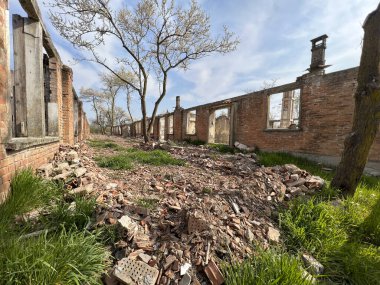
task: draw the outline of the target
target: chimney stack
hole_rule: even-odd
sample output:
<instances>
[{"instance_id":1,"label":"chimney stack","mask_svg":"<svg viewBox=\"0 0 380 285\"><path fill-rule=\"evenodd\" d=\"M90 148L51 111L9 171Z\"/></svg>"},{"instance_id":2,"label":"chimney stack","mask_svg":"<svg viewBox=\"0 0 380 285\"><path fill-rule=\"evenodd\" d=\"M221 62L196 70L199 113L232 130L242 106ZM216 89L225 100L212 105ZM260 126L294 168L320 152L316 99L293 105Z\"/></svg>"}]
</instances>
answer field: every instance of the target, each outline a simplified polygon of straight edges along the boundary
<instances>
[{"instance_id":1,"label":"chimney stack","mask_svg":"<svg viewBox=\"0 0 380 285\"><path fill-rule=\"evenodd\" d=\"M176 96L176 109L180 109L180 96Z\"/></svg>"},{"instance_id":2,"label":"chimney stack","mask_svg":"<svg viewBox=\"0 0 380 285\"><path fill-rule=\"evenodd\" d=\"M326 39L329 37L325 34L323 35L311 40L312 44L312 50L311 48L312 53L311 60L310 68L308 69L310 73L319 72L317 73L324 74L324 69L330 66L325 64L325 57L326 43Z\"/></svg>"}]
</instances>

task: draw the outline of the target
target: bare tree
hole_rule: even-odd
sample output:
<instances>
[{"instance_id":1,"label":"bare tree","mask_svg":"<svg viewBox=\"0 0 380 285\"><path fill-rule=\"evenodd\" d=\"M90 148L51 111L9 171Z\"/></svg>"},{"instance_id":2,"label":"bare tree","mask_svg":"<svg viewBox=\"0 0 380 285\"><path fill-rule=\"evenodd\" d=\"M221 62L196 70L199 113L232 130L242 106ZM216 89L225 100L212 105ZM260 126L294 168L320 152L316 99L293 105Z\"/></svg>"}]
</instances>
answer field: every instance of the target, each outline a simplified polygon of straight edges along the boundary
<instances>
[{"instance_id":1,"label":"bare tree","mask_svg":"<svg viewBox=\"0 0 380 285\"><path fill-rule=\"evenodd\" d=\"M105 134L105 127L102 123L102 118L103 114L101 114L101 106L104 102L104 97L102 93L91 88L81 88L80 93L80 98L83 102L87 102L91 104L91 106L94 111L96 116L95 121L95 122L99 127L102 134Z\"/></svg>"},{"instance_id":2,"label":"bare tree","mask_svg":"<svg viewBox=\"0 0 380 285\"><path fill-rule=\"evenodd\" d=\"M142 117L142 130L145 141L149 140L149 133L152 128L159 105L167 93L167 82L170 71L180 68L187 69L191 61L200 59L212 53L226 53L235 49L238 43L233 34L224 27L223 34L213 38L211 31L210 19L200 7L195 0L191 0L189 7L185 8L175 4L175 0L139 0L136 5L132 8L126 6L116 11L112 10L109 0L57 0L51 6L51 19L54 26L64 38L68 40L76 47L88 51L90 56L85 59L99 63L125 83L136 92L140 98ZM147 127L147 115L146 100L149 74L155 74L159 82L158 98L155 102L149 126ZM115 54L112 62L100 54L101 47L111 38L116 40L122 48ZM117 73L121 66L133 73L137 81L133 81Z\"/></svg>"},{"instance_id":3,"label":"bare tree","mask_svg":"<svg viewBox=\"0 0 380 285\"><path fill-rule=\"evenodd\" d=\"M331 185L342 190L344 195L353 195L363 173L368 158L369 152L379 128L380 118L380 3L376 10L369 14L363 25L364 31L364 36L362 52L358 75L358 84L355 96L355 106L352 130L345 142L343 154L335 176L332 181Z\"/></svg>"},{"instance_id":4,"label":"bare tree","mask_svg":"<svg viewBox=\"0 0 380 285\"><path fill-rule=\"evenodd\" d=\"M115 124L115 117L116 99L119 92L123 87L124 83L119 78L119 77L113 74L109 73L105 73L101 75L101 80L104 87L103 90L103 96L105 99L105 101L108 106L108 119L110 127L111 135L113 135L113 131Z\"/></svg>"}]
</instances>

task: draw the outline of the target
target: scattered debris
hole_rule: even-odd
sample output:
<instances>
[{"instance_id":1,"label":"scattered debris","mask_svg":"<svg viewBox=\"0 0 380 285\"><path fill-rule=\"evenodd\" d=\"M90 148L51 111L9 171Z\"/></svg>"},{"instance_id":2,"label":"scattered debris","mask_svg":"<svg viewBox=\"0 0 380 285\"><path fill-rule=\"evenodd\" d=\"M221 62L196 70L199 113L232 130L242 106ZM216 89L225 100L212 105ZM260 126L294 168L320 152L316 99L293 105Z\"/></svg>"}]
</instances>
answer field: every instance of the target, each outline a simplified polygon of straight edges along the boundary
<instances>
[{"instance_id":1,"label":"scattered debris","mask_svg":"<svg viewBox=\"0 0 380 285\"><path fill-rule=\"evenodd\" d=\"M107 225L117 225L119 238L112 247L115 260L114 270L106 282L114 282L113 275L126 284L181 284L222 284L224 279L217 266L221 261L242 260L253 253L252 242L257 241L266 247L273 243L280 243L280 232L274 228L273 219L277 207L285 198L289 200L301 195L311 195L324 186L324 181L291 164L266 168L256 162L256 156L252 154L220 154L214 150L203 147L183 147L168 143L142 144L138 140L129 142L120 139L120 144L126 148L130 147L147 149L163 148L174 157L188 161L187 167L138 165L132 170L123 170L117 171L98 167L92 158L96 156L105 156L115 154L113 149L91 149L85 143L74 149L63 145L53 161L38 169L39 175L62 182L67 195L93 195L96 199L96 216L91 228Z\"/></svg>"}]
</instances>

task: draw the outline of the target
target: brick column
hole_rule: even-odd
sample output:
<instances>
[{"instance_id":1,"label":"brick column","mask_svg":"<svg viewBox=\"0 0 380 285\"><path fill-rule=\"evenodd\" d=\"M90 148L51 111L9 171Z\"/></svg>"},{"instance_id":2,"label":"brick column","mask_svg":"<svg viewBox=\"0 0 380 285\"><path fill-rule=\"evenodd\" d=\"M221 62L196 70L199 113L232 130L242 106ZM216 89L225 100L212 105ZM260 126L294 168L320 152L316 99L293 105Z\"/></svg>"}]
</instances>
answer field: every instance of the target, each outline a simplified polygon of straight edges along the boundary
<instances>
[{"instance_id":1,"label":"brick column","mask_svg":"<svg viewBox=\"0 0 380 285\"><path fill-rule=\"evenodd\" d=\"M72 75L73 77L72 69L64 65L62 69L62 109L63 131L63 142L70 145L74 144L74 99L72 81Z\"/></svg>"},{"instance_id":2,"label":"brick column","mask_svg":"<svg viewBox=\"0 0 380 285\"><path fill-rule=\"evenodd\" d=\"M183 119L183 109L181 108L176 108L174 112L173 119L174 119L173 126L173 136L175 141L180 141L184 138L182 137L183 129L182 131Z\"/></svg>"}]
</instances>

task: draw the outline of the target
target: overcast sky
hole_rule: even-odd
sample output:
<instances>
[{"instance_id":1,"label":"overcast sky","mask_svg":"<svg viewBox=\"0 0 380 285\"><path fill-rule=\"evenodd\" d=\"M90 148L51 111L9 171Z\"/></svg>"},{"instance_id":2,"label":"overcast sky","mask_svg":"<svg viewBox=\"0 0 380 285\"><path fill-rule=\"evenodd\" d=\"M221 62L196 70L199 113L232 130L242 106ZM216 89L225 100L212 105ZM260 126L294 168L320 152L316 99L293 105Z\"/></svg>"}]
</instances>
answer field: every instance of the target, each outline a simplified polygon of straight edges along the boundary
<instances>
[{"instance_id":1,"label":"overcast sky","mask_svg":"<svg viewBox=\"0 0 380 285\"><path fill-rule=\"evenodd\" d=\"M213 29L216 33L223 25L227 25L239 38L241 43L235 52L224 55L213 55L193 63L187 72L179 71L170 74L168 94L161 104L159 112L172 111L175 105L175 96L181 96L181 105L185 108L230 97L241 95L248 91L260 89L264 81L277 80L277 85L294 81L299 76L304 74L310 63L310 40L323 34L328 34L326 57L326 63L332 65L326 72L335 71L357 66L360 60L362 38L363 34L362 25L367 14L374 10L379 2L374 0L315 0L311 1L287 0L203 0L198 2L210 16ZM64 63L70 65L74 71L74 84L77 91L82 87L100 88L98 74L104 70L99 65L88 63L71 64L78 52L55 31L48 20L48 10L44 5L42 0L38 0L45 22ZM10 0L10 14L25 14L16 0ZM155 98L154 85L151 84L148 106L150 112ZM128 0L110 0L111 4L116 8L132 2ZM141 117L137 97L132 109L135 117ZM111 54L121 47L115 46L106 47L107 53ZM120 94L118 103L122 108L125 103L124 94ZM89 118L93 116L90 106L84 106Z\"/></svg>"}]
</instances>

